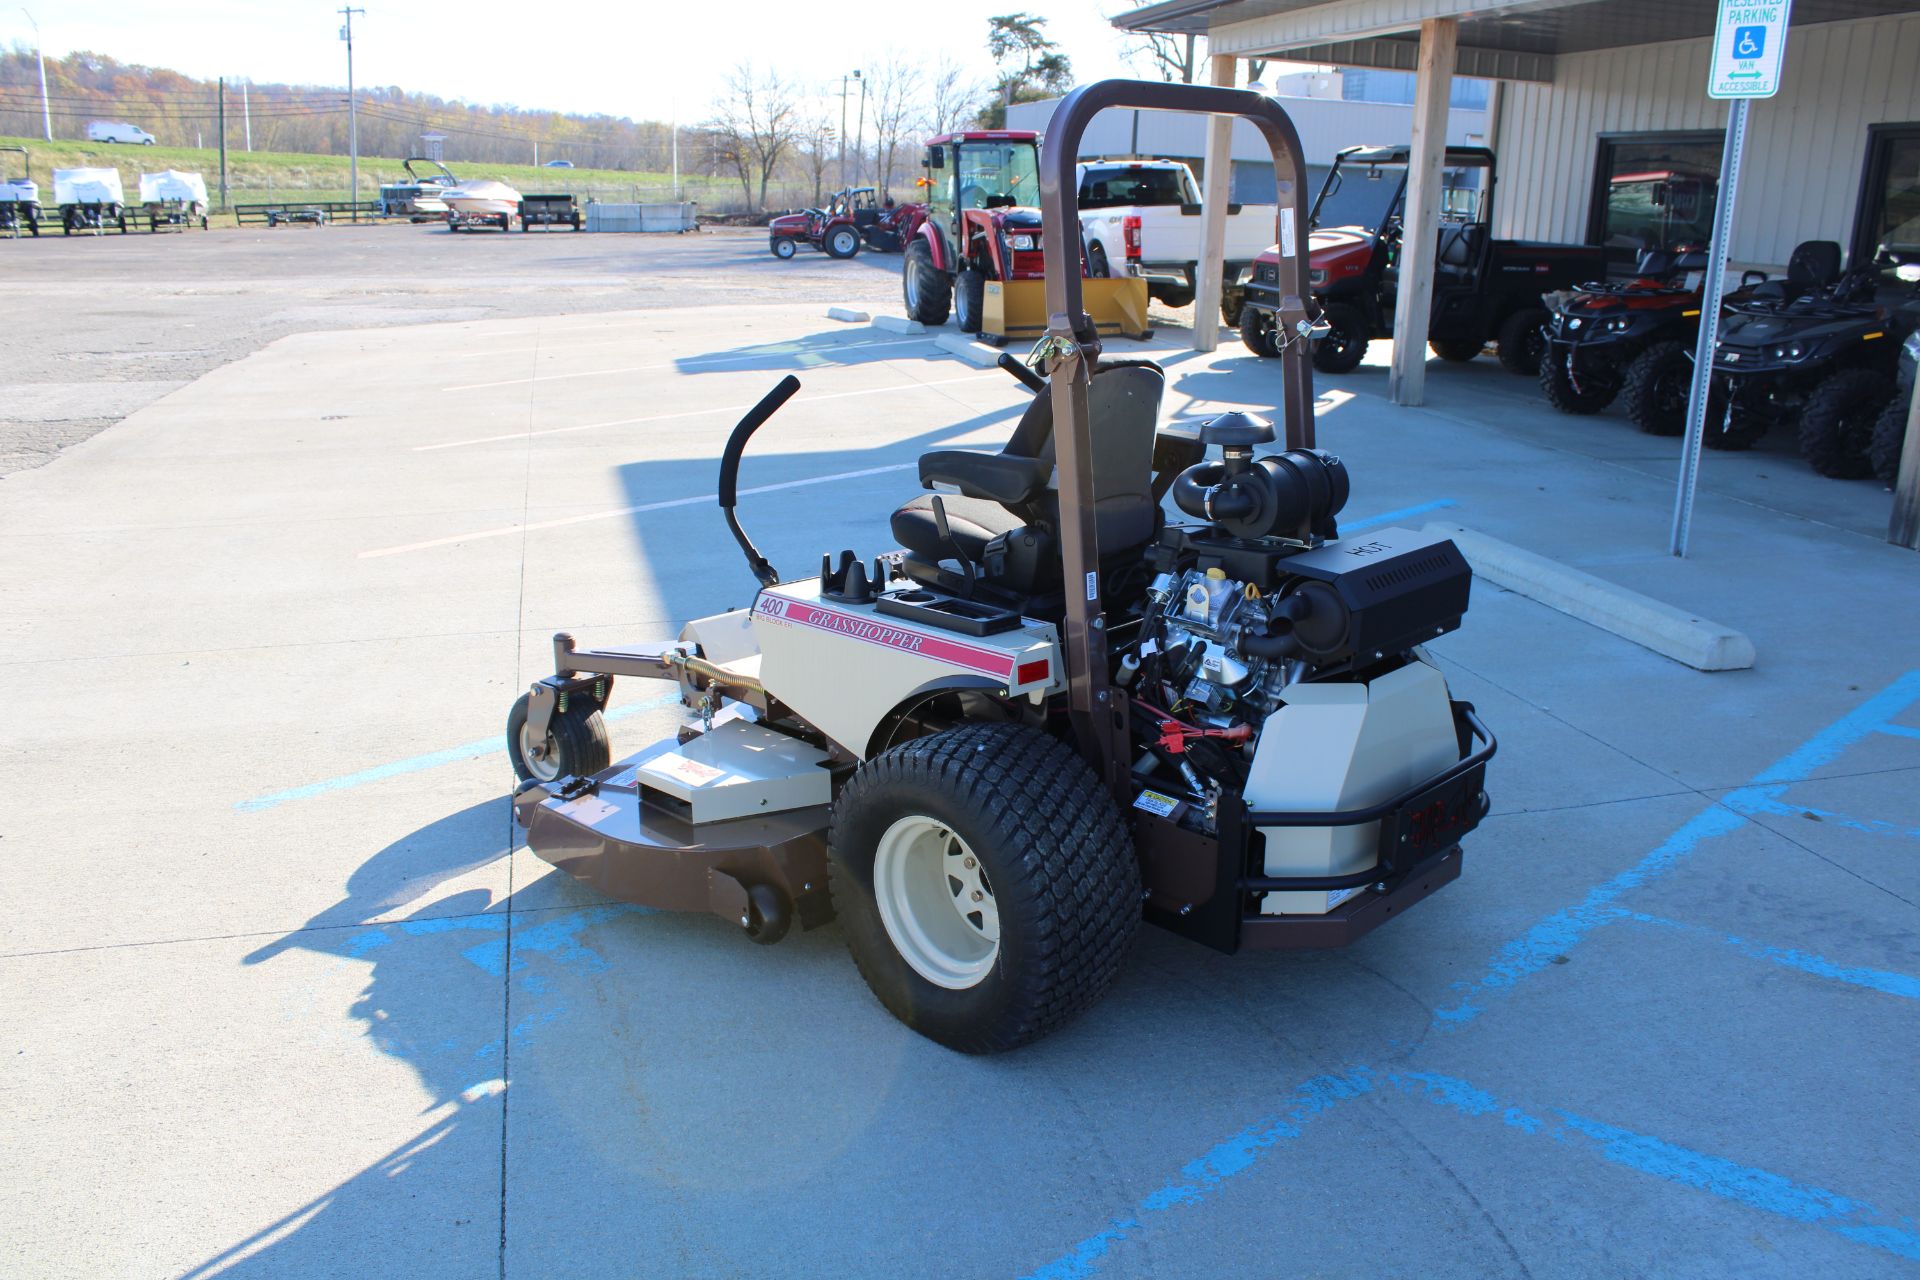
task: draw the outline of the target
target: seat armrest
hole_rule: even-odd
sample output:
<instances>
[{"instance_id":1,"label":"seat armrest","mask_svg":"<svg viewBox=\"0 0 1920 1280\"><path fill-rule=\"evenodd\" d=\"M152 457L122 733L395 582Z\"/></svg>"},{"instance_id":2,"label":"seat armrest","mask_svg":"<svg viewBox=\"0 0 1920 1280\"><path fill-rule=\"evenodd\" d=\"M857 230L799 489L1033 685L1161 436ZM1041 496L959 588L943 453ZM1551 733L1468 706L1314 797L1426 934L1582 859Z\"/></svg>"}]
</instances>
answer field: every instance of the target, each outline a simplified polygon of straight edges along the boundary
<instances>
[{"instance_id":1,"label":"seat armrest","mask_svg":"<svg viewBox=\"0 0 1920 1280\"><path fill-rule=\"evenodd\" d=\"M919 462L919 474L924 487L944 484L956 487L963 496L997 502L1007 506L1031 503L1047 488L1053 465L1050 460L955 450L941 450L923 454Z\"/></svg>"}]
</instances>

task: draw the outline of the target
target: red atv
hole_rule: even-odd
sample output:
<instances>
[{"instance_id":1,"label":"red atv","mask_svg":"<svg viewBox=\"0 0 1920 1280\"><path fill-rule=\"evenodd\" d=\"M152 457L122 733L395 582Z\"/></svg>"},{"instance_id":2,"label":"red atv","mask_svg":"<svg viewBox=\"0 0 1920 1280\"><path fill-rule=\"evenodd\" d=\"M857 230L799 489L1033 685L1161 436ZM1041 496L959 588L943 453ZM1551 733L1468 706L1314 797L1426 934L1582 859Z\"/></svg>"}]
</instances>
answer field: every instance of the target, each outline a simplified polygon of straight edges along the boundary
<instances>
[{"instance_id":1,"label":"red atv","mask_svg":"<svg viewBox=\"0 0 1920 1280\"><path fill-rule=\"evenodd\" d=\"M925 218L906 247L902 289L909 318L928 326L944 324L951 309L961 332L978 333L982 327L985 289L987 281L1038 280L1043 276L1038 180L1038 135L1029 131L994 130L943 134L928 142L924 159L927 200Z\"/></svg>"}]
</instances>

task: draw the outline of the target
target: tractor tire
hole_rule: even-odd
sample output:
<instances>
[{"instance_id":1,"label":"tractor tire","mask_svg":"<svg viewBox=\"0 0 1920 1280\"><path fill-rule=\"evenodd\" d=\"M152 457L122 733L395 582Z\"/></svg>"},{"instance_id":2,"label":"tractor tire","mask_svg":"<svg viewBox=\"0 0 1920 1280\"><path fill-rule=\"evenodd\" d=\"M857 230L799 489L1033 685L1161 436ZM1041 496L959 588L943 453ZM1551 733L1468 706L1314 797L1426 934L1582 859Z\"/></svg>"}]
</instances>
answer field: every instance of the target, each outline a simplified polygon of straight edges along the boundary
<instances>
[{"instance_id":1,"label":"tractor tire","mask_svg":"<svg viewBox=\"0 0 1920 1280\"><path fill-rule=\"evenodd\" d=\"M939 326L946 322L950 313L953 296L953 284L950 278L934 264L930 247L924 239L916 239L905 250L902 279L905 308L909 319L926 326Z\"/></svg>"},{"instance_id":2,"label":"tractor tire","mask_svg":"<svg viewBox=\"0 0 1920 1280\"><path fill-rule=\"evenodd\" d=\"M1365 317L1356 307L1340 303L1331 303L1324 308L1323 317L1330 327L1328 332L1314 344L1312 360L1315 369L1325 373L1336 374L1350 372L1361 364L1364 359L1369 341Z\"/></svg>"},{"instance_id":3,"label":"tractor tire","mask_svg":"<svg viewBox=\"0 0 1920 1280\"><path fill-rule=\"evenodd\" d=\"M1141 881L1129 833L1113 801L1084 761L1068 745L1033 727L977 722L905 743L861 764L832 807L829 846L832 893L856 966L881 1003L911 1029L954 1050L978 1054L1010 1050L1057 1030L1101 998L1125 967L1140 918Z\"/></svg>"},{"instance_id":4,"label":"tractor tire","mask_svg":"<svg viewBox=\"0 0 1920 1280\"><path fill-rule=\"evenodd\" d=\"M1652 436L1671 437L1684 434L1693 373L1690 345L1678 340L1666 340L1652 344L1630 363L1623 379L1621 392L1627 417L1644 433Z\"/></svg>"},{"instance_id":5,"label":"tractor tire","mask_svg":"<svg viewBox=\"0 0 1920 1280\"><path fill-rule=\"evenodd\" d=\"M1461 340L1445 340L1435 339L1428 342L1430 350L1442 359L1450 362L1461 363L1469 362L1476 358L1484 348L1484 343L1477 343Z\"/></svg>"},{"instance_id":6,"label":"tractor tire","mask_svg":"<svg viewBox=\"0 0 1920 1280\"><path fill-rule=\"evenodd\" d=\"M1548 313L1541 307L1530 307L1514 312L1501 325L1497 335L1497 356L1502 367L1513 374L1537 377L1546 349L1546 342L1542 330L1549 320Z\"/></svg>"},{"instance_id":7,"label":"tractor tire","mask_svg":"<svg viewBox=\"0 0 1920 1280\"><path fill-rule=\"evenodd\" d=\"M1729 391L1724 383L1716 379L1711 382L1703 429L1703 447L1725 452L1735 452L1749 449L1766 435L1771 425L1770 419L1749 410L1743 410L1736 401L1729 413L1728 402Z\"/></svg>"},{"instance_id":8,"label":"tractor tire","mask_svg":"<svg viewBox=\"0 0 1920 1280\"><path fill-rule=\"evenodd\" d=\"M783 261L792 259L798 250L792 237L782 236L770 238L770 251L775 258Z\"/></svg>"},{"instance_id":9,"label":"tractor tire","mask_svg":"<svg viewBox=\"0 0 1920 1280\"><path fill-rule=\"evenodd\" d=\"M985 275L968 267L959 272L954 281L954 304L956 325L962 333L975 334L982 332L984 314Z\"/></svg>"},{"instance_id":10,"label":"tractor tire","mask_svg":"<svg viewBox=\"0 0 1920 1280\"><path fill-rule=\"evenodd\" d=\"M590 697L570 696L566 713L557 712L550 720L548 738L551 754L544 760L531 759L526 732L530 695L524 694L512 706L507 723L507 749L514 772L521 781L551 782L565 777L587 777L608 767L612 760L606 724L598 706Z\"/></svg>"},{"instance_id":11,"label":"tractor tire","mask_svg":"<svg viewBox=\"0 0 1920 1280\"><path fill-rule=\"evenodd\" d=\"M1239 318L1238 329L1243 344L1250 353L1263 358L1277 358L1281 355L1271 314L1256 307L1242 307Z\"/></svg>"},{"instance_id":12,"label":"tractor tire","mask_svg":"<svg viewBox=\"0 0 1920 1280\"><path fill-rule=\"evenodd\" d=\"M1088 278L1106 279L1111 277L1111 267L1103 246L1095 244L1088 251Z\"/></svg>"},{"instance_id":13,"label":"tractor tire","mask_svg":"<svg viewBox=\"0 0 1920 1280\"><path fill-rule=\"evenodd\" d=\"M828 233L823 242L823 247L828 257L838 260L850 259L856 256L860 249L861 239L857 230L850 226L842 226L834 229Z\"/></svg>"},{"instance_id":14,"label":"tractor tire","mask_svg":"<svg viewBox=\"0 0 1920 1280\"><path fill-rule=\"evenodd\" d=\"M1874 475L1891 488L1896 482L1904 447L1909 408L1907 399L1896 394L1876 420L1870 451L1870 458Z\"/></svg>"},{"instance_id":15,"label":"tractor tire","mask_svg":"<svg viewBox=\"0 0 1920 1280\"><path fill-rule=\"evenodd\" d=\"M1543 358L1540 364L1539 379L1545 397L1551 406L1563 413L1582 416L1596 414L1608 406L1616 398L1619 389L1617 381L1611 379L1604 383L1589 382L1577 388L1564 360L1556 358Z\"/></svg>"},{"instance_id":16,"label":"tractor tire","mask_svg":"<svg viewBox=\"0 0 1920 1280\"><path fill-rule=\"evenodd\" d=\"M1862 479L1874 475L1871 453L1876 421L1895 391L1891 379L1871 369L1842 369L1828 376L1809 395L1800 418L1798 433L1801 453L1812 468L1825 477L1840 479Z\"/></svg>"}]
</instances>

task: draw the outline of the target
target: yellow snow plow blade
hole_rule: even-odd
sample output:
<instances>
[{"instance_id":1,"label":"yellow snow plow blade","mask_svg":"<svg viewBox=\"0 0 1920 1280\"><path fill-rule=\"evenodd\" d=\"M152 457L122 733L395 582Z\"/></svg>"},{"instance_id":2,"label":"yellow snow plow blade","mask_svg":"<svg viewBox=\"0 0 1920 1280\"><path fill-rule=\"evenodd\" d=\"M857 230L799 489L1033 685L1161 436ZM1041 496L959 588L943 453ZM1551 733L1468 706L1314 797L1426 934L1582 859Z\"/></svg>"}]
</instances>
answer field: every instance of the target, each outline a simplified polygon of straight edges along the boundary
<instances>
[{"instance_id":1,"label":"yellow snow plow blade","mask_svg":"<svg viewBox=\"0 0 1920 1280\"><path fill-rule=\"evenodd\" d=\"M1147 312L1148 296L1146 280L1126 276L1122 278L1087 278L1082 281L1084 305L1101 336L1121 335L1142 340L1151 335ZM1044 281L1036 279L986 283L982 332L991 339L1037 338L1046 332L1047 322Z\"/></svg>"}]
</instances>

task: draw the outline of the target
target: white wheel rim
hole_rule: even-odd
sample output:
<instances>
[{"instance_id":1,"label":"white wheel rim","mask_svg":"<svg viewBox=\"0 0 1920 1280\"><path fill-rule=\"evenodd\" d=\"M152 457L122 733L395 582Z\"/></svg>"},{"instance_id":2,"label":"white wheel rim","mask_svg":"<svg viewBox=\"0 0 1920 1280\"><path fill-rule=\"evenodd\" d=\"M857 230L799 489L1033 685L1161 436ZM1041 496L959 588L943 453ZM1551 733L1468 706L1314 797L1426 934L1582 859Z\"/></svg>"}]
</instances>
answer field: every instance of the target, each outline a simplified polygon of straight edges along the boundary
<instances>
[{"instance_id":1,"label":"white wheel rim","mask_svg":"<svg viewBox=\"0 0 1920 1280\"><path fill-rule=\"evenodd\" d=\"M518 731L518 743L521 759L531 778L541 782L548 782L557 779L560 771L557 751L551 734L547 739L545 757L536 757L532 752L533 741L527 724L523 722Z\"/></svg>"},{"instance_id":2,"label":"white wheel rim","mask_svg":"<svg viewBox=\"0 0 1920 1280\"><path fill-rule=\"evenodd\" d=\"M874 862L874 894L882 922L896 950L919 975L937 986L960 991L977 985L991 971L999 953L1000 923L991 884L967 843L942 822L916 814L896 820L879 839Z\"/></svg>"}]
</instances>

